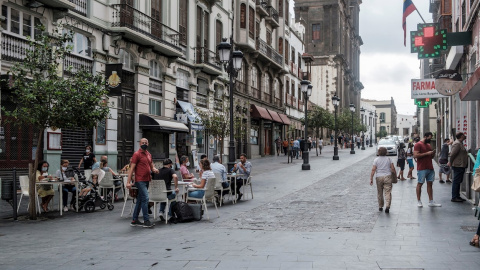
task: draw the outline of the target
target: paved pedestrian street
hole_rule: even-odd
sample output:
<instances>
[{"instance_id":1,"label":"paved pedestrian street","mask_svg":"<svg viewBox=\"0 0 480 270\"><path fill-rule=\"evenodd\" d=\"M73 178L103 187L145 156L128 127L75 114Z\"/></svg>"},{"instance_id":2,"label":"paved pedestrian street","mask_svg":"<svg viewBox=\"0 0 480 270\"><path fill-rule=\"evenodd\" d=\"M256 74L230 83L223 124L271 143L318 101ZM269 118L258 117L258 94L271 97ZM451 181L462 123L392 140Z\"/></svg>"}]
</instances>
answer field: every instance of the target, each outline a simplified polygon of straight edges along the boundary
<instances>
[{"instance_id":1,"label":"paved pedestrian street","mask_svg":"<svg viewBox=\"0 0 480 270\"><path fill-rule=\"evenodd\" d=\"M234 205L226 198L225 205L219 208L220 218L216 216L215 208L209 203L210 222L205 218L198 222L167 225L157 220L154 228L131 227L129 218L119 216L124 202L116 202L114 211L98 210L93 213L75 213L70 211L61 217L55 212L51 212L34 222L21 217L19 221L11 220L11 208L2 201L0 208L0 269L229 269L435 269L480 269L480 249L468 245L478 225L470 203L450 203L451 185L434 182L434 198L443 207L429 208L425 185L422 195L424 207L418 209L415 194L416 180L401 181L393 186L391 214L377 211L376 186L369 186L369 178L375 150L367 147L365 151L357 149L355 155L349 154L349 149L340 150L340 161L332 161L333 149L329 145L318 158L312 150L310 159L311 171L301 171L301 159L295 159L293 164L288 164L285 156L263 158L251 160L253 167L253 201L248 193L239 203ZM22 205L20 215L26 214L26 205Z\"/></svg>"}]
</instances>

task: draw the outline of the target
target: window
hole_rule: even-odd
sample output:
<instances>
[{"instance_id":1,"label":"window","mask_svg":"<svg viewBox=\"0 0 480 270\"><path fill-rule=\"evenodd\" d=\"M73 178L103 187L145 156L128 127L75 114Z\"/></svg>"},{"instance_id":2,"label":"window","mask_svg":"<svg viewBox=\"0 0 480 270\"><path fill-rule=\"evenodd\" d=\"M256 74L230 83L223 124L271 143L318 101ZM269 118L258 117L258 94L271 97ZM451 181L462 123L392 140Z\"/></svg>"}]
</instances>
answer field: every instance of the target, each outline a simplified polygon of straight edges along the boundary
<instances>
[{"instance_id":1,"label":"window","mask_svg":"<svg viewBox=\"0 0 480 270\"><path fill-rule=\"evenodd\" d=\"M269 30L267 30L266 33L266 40L267 44L271 46L272 40L272 32Z\"/></svg>"},{"instance_id":2,"label":"window","mask_svg":"<svg viewBox=\"0 0 480 270\"><path fill-rule=\"evenodd\" d=\"M295 82L293 81L291 81L291 88L292 96L295 96Z\"/></svg>"},{"instance_id":3,"label":"window","mask_svg":"<svg viewBox=\"0 0 480 270\"><path fill-rule=\"evenodd\" d=\"M188 0L180 0L179 7L179 16L180 14L179 23L180 43L181 44L186 46L187 42L187 37L188 9Z\"/></svg>"},{"instance_id":4,"label":"window","mask_svg":"<svg viewBox=\"0 0 480 270\"><path fill-rule=\"evenodd\" d=\"M252 82L252 87L257 89L259 88L258 85L258 71L256 67L254 66L253 65L251 70Z\"/></svg>"},{"instance_id":5,"label":"window","mask_svg":"<svg viewBox=\"0 0 480 270\"><path fill-rule=\"evenodd\" d=\"M257 20L256 23L256 38L259 38L260 36L260 29L261 31L260 26L260 21Z\"/></svg>"},{"instance_id":6,"label":"window","mask_svg":"<svg viewBox=\"0 0 480 270\"><path fill-rule=\"evenodd\" d=\"M288 27L290 19L289 10L289 0L287 0L285 4L285 23Z\"/></svg>"},{"instance_id":7,"label":"window","mask_svg":"<svg viewBox=\"0 0 480 270\"><path fill-rule=\"evenodd\" d=\"M279 37L278 46L278 51L280 55L283 55L283 38L281 37Z\"/></svg>"},{"instance_id":8,"label":"window","mask_svg":"<svg viewBox=\"0 0 480 270\"><path fill-rule=\"evenodd\" d=\"M285 41L285 63L288 64L289 58L289 49L290 51L289 43L286 39Z\"/></svg>"},{"instance_id":9,"label":"window","mask_svg":"<svg viewBox=\"0 0 480 270\"><path fill-rule=\"evenodd\" d=\"M385 117L386 119L385 115L386 117L385 113L381 112L383 113L380 113L380 123L385 123Z\"/></svg>"},{"instance_id":10,"label":"window","mask_svg":"<svg viewBox=\"0 0 480 270\"><path fill-rule=\"evenodd\" d=\"M78 33L72 33L72 42L69 42L65 45L68 45L72 47L72 51L71 51L73 54L91 57L91 43L89 39L89 38L82 34Z\"/></svg>"},{"instance_id":11,"label":"window","mask_svg":"<svg viewBox=\"0 0 480 270\"><path fill-rule=\"evenodd\" d=\"M199 93L203 95L207 95L208 93L208 82L202 79L198 79L197 82L198 86L197 87L197 93Z\"/></svg>"},{"instance_id":12,"label":"window","mask_svg":"<svg viewBox=\"0 0 480 270\"><path fill-rule=\"evenodd\" d=\"M450 0L443 0L442 3L442 15L451 15L452 11L452 1ZM473 1L475 0L471 0L471 3L475 2Z\"/></svg>"},{"instance_id":13,"label":"window","mask_svg":"<svg viewBox=\"0 0 480 270\"><path fill-rule=\"evenodd\" d=\"M29 36L34 38L41 33L35 29L35 26L41 25L40 19L31 15L18 10L14 8L8 6L2 5L2 16L6 19L1 21L1 26L5 32L19 35L25 37Z\"/></svg>"},{"instance_id":14,"label":"window","mask_svg":"<svg viewBox=\"0 0 480 270\"><path fill-rule=\"evenodd\" d=\"M279 84L277 79L275 79L273 83L273 86L274 94L276 98L280 98L281 94L280 96L279 88Z\"/></svg>"},{"instance_id":15,"label":"window","mask_svg":"<svg viewBox=\"0 0 480 270\"><path fill-rule=\"evenodd\" d=\"M386 131L386 127L384 126L380 126L380 130L382 131Z\"/></svg>"},{"instance_id":16,"label":"window","mask_svg":"<svg viewBox=\"0 0 480 270\"><path fill-rule=\"evenodd\" d=\"M255 12L253 8L251 7L249 7L249 37L253 39L254 38L255 28Z\"/></svg>"},{"instance_id":17,"label":"window","mask_svg":"<svg viewBox=\"0 0 480 270\"><path fill-rule=\"evenodd\" d=\"M243 61L241 69L238 71L237 78L236 80L241 82L245 82L246 66L245 61Z\"/></svg>"},{"instance_id":18,"label":"window","mask_svg":"<svg viewBox=\"0 0 480 270\"><path fill-rule=\"evenodd\" d=\"M271 92L270 89L271 91L270 86L270 79L271 81L269 74L267 74L269 73L265 74L265 85L264 90L266 93L270 93Z\"/></svg>"},{"instance_id":19,"label":"window","mask_svg":"<svg viewBox=\"0 0 480 270\"><path fill-rule=\"evenodd\" d=\"M120 63L123 63L123 69L132 70L134 70L134 67L133 56L125 50L121 49L119 55L119 59Z\"/></svg>"},{"instance_id":20,"label":"window","mask_svg":"<svg viewBox=\"0 0 480 270\"><path fill-rule=\"evenodd\" d=\"M283 17L283 0L278 0L278 9L279 17Z\"/></svg>"},{"instance_id":21,"label":"window","mask_svg":"<svg viewBox=\"0 0 480 270\"><path fill-rule=\"evenodd\" d=\"M221 21L217 20L216 21L216 41L215 46L216 46L222 42L223 32L223 25Z\"/></svg>"},{"instance_id":22,"label":"window","mask_svg":"<svg viewBox=\"0 0 480 270\"><path fill-rule=\"evenodd\" d=\"M292 56L292 61L295 65L295 57L296 59L295 55L296 57L295 50L295 49L292 45L291 58Z\"/></svg>"},{"instance_id":23,"label":"window","mask_svg":"<svg viewBox=\"0 0 480 270\"><path fill-rule=\"evenodd\" d=\"M161 100L151 99L149 99L149 114L153 115L157 115L160 116L161 114Z\"/></svg>"},{"instance_id":24,"label":"window","mask_svg":"<svg viewBox=\"0 0 480 270\"><path fill-rule=\"evenodd\" d=\"M224 87L222 85L216 84L214 85L215 95L215 99L223 99L224 93Z\"/></svg>"},{"instance_id":25,"label":"window","mask_svg":"<svg viewBox=\"0 0 480 270\"><path fill-rule=\"evenodd\" d=\"M252 127L250 131L250 144L257 145L258 143L258 128L256 127Z\"/></svg>"},{"instance_id":26,"label":"window","mask_svg":"<svg viewBox=\"0 0 480 270\"><path fill-rule=\"evenodd\" d=\"M149 65L150 68L149 73L150 76L156 78L160 78L160 68L158 62L154 60L150 60Z\"/></svg>"},{"instance_id":27,"label":"window","mask_svg":"<svg viewBox=\"0 0 480 270\"><path fill-rule=\"evenodd\" d=\"M176 86L187 90L189 89L188 74L186 71L178 70L177 71L177 77Z\"/></svg>"},{"instance_id":28,"label":"window","mask_svg":"<svg viewBox=\"0 0 480 270\"><path fill-rule=\"evenodd\" d=\"M240 28L245 29L246 29L246 4L242 3L240 6Z\"/></svg>"},{"instance_id":29,"label":"window","mask_svg":"<svg viewBox=\"0 0 480 270\"><path fill-rule=\"evenodd\" d=\"M288 79L287 79L285 84L286 88L286 94L290 94L290 84Z\"/></svg>"},{"instance_id":30,"label":"window","mask_svg":"<svg viewBox=\"0 0 480 270\"><path fill-rule=\"evenodd\" d=\"M320 24L312 24L312 40L320 40Z\"/></svg>"},{"instance_id":31,"label":"window","mask_svg":"<svg viewBox=\"0 0 480 270\"><path fill-rule=\"evenodd\" d=\"M466 22L466 0L462 3L461 9L462 25L462 30L465 26Z\"/></svg>"}]
</instances>

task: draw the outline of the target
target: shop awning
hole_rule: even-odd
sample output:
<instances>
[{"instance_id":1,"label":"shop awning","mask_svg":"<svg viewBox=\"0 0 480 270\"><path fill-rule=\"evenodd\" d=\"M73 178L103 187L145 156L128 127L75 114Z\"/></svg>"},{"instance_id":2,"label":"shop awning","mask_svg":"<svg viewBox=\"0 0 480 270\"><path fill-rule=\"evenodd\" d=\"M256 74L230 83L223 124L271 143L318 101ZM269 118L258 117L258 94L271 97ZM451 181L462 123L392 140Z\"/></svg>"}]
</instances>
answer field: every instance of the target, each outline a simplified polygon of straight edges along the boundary
<instances>
[{"instance_id":1,"label":"shop awning","mask_svg":"<svg viewBox=\"0 0 480 270\"><path fill-rule=\"evenodd\" d=\"M139 117L139 127L142 129L149 129L162 131L167 132L184 132L188 133L189 131L188 127L184 124L176 121L172 121L168 120L153 118L150 116L142 114L140 114Z\"/></svg>"},{"instance_id":2,"label":"shop awning","mask_svg":"<svg viewBox=\"0 0 480 270\"><path fill-rule=\"evenodd\" d=\"M285 125L290 125L291 123L291 122L287 115L280 113L278 113L279 116L282 120Z\"/></svg>"},{"instance_id":3,"label":"shop awning","mask_svg":"<svg viewBox=\"0 0 480 270\"><path fill-rule=\"evenodd\" d=\"M469 101L480 100L480 68L477 68L465 85L464 87L459 94L462 101Z\"/></svg>"},{"instance_id":4,"label":"shop awning","mask_svg":"<svg viewBox=\"0 0 480 270\"><path fill-rule=\"evenodd\" d=\"M251 117L254 118L265 119L269 120L273 120L267 109L264 108L253 104L251 106Z\"/></svg>"},{"instance_id":5,"label":"shop awning","mask_svg":"<svg viewBox=\"0 0 480 270\"><path fill-rule=\"evenodd\" d=\"M185 113L186 113L188 118L190 122L195 123L200 123L201 125L201 119L200 117L191 103L182 101L177 101L177 102Z\"/></svg>"},{"instance_id":6,"label":"shop awning","mask_svg":"<svg viewBox=\"0 0 480 270\"><path fill-rule=\"evenodd\" d=\"M267 110L271 116L273 121L283 124L283 122L279 115L278 114L278 113L272 110L268 110L267 108Z\"/></svg>"}]
</instances>

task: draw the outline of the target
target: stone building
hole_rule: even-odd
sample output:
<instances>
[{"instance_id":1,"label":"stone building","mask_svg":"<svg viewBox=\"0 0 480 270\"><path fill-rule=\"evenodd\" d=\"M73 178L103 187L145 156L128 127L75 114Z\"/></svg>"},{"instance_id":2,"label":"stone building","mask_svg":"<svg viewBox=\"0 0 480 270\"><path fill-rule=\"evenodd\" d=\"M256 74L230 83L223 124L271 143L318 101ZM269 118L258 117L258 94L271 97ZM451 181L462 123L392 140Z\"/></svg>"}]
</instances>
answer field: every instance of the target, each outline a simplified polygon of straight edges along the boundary
<instances>
[{"instance_id":1,"label":"stone building","mask_svg":"<svg viewBox=\"0 0 480 270\"><path fill-rule=\"evenodd\" d=\"M393 97L392 96L391 100L374 100L362 99L363 102L370 104L374 106L377 114L377 118L375 128L375 133L382 131L386 131L388 135L398 135L399 130L397 128L397 112L395 104Z\"/></svg>"}]
</instances>

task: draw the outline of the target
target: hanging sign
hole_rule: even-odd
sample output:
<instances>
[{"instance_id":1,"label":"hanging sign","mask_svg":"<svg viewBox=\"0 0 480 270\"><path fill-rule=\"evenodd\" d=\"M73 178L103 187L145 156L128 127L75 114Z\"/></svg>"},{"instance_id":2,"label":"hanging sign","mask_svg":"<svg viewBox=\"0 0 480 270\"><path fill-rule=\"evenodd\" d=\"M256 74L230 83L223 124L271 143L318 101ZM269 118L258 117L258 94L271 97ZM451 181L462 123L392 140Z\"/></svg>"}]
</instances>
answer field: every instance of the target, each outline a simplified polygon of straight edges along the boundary
<instances>
[{"instance_id":1,"label":"hanging sign","mask_svg":"<svg viewBox=\"0 0 480 270\"><path fill-rule=\"evenodd\" d=\"M435 82L435 87L437 91L443 95L448 96L449 96L453 95L457 93L462 89L463 83L462 77L457 71L453 70L442 70L437 76Z\"/></svg>"},{"instance_id":2,"label":"hanging sign","mask_svg":"<svg viewBox=\"0 0 480 270\"><path fill-rule=\"evenodd\" d=\"M106 67L105 71L106 77L106 84L109 91L109 96L121 96L122 86L122 79L121 81L122 74L122 70L123 64L107 64Z\"/></svg>"},{"instance_id":3,"label":"hanging sign","mask_svg":"<svg viewBox=\"0 0 480 270\"><path fill-rule=\"evenodd\" d=\"M436 98L440 98L445 97L440 93L436 90L436 86L435 79L412 79L411 82L411 98L414 99Z\"/></svg>"}]
</instances>

